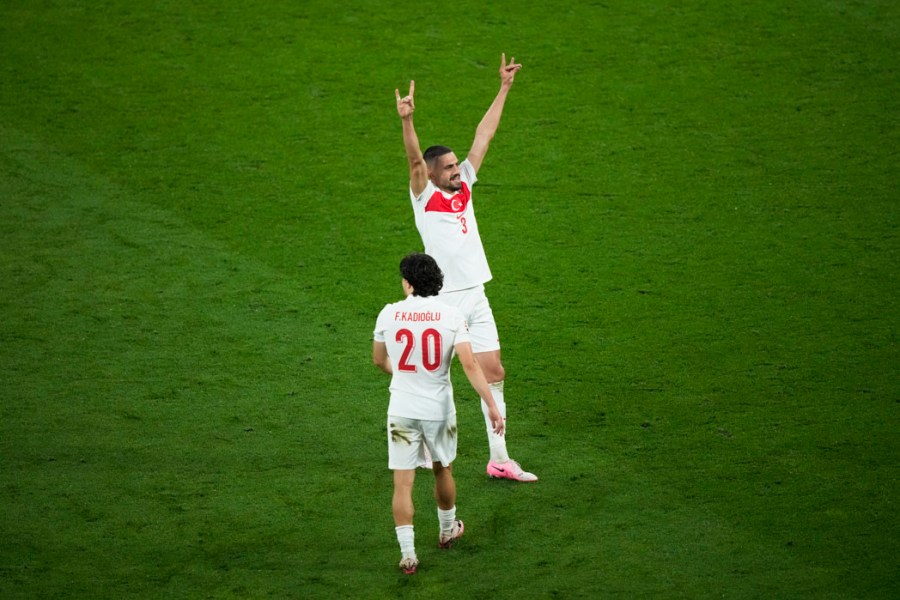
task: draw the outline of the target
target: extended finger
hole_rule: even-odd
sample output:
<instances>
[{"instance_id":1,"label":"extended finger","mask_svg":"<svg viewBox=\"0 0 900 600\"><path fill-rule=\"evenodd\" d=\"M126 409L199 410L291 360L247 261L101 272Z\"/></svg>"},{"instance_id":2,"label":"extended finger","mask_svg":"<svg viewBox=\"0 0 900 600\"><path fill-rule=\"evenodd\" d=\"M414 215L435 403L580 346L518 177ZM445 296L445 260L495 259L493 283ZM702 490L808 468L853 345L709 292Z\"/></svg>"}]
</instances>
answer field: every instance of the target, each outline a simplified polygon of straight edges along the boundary
<instances>
[{"instance_id":1,"label":"extended finger","mask_svg":"<svg viewBox=\"0 0 900 600\"><path fill-rule=\"evenodd\" d=\"M410 99L414 96L414 92L415 84L414 80L411 80L410 83L409 94Z\"/></svg>"}]
</instances>

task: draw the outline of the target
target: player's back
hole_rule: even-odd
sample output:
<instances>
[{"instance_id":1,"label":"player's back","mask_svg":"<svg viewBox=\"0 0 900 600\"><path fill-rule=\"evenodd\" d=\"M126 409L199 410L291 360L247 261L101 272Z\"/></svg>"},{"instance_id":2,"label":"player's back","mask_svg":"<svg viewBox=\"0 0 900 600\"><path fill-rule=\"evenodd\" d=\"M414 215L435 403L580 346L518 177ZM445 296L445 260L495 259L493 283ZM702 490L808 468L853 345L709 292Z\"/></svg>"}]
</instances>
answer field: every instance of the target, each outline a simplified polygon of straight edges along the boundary
<instances>
[{"instance_id":1,"label":"player's back","mask_svg":"<svg viewBox=\"0 0 900 600\"><path fill-rule=\"evenodd\" d=\"M382 331L392 370L390 414L412 418L440 420L455 413L449 371L455 344L469 339L464 319L456 308L443 303L435 297L411 296L402 301L387 305L379 315L377 329Z\"/></svg>"}]
</instances>

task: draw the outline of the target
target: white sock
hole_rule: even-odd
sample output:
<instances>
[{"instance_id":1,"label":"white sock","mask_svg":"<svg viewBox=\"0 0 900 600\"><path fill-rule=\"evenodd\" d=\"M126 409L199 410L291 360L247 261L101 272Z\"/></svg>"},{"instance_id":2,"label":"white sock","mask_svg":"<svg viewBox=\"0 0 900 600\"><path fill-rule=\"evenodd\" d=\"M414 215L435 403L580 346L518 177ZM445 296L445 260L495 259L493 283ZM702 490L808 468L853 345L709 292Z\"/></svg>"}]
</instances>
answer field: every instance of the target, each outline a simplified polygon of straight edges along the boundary
<instances>
[{"instance_id":1,"label":"white sock","mask_svg":"<svg viewBox=\"0 0 900 600\"><path fill-rule=\"evenodd\" d=\"M500 463L504 463L510 461L506 446L506 438L493 432L486 403L483 400L481 404L485 421L490 451L490 459L495 462ZM502 418L506 421L506 406L504 398L504 381L489 384L492 394Z\"/></svg>"},{"instance_id":2,"label":"white sock","mask_svg":"<svg viewBox=\"0 0 900 600\"><path fill-rule=\"evenodd\" d=\"M395 528L397 537L403 558L416 558L416 555L414 545L414 529L413 525L407 525L403 526L398 526Z\"/></svg>"},{"instance_id":3,"label":"white sock","mask_svg":"<svg viewBox=\"0 0 900 600\"><path fill-rule=\"evenodd\" d=\"M456 506L448 510L443 510L439 508L437 509L441 533L449 534L456 519Z\"/></svg>"}]
</instances>

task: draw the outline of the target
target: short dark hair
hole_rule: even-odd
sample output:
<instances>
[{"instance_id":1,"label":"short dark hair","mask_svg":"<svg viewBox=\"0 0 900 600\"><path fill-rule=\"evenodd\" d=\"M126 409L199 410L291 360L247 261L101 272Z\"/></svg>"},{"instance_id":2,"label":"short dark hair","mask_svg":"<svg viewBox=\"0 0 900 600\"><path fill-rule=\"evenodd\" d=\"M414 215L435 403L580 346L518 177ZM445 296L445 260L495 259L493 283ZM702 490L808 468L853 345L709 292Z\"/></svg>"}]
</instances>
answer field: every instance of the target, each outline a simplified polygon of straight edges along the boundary
<instances>
[{"instance_id":1,"label":"short dark hair","mask_svg":"<svg viewBox=\"0 0 900 600\"><path fill-rule=\"evenodd\" d=\"M444 155L452 152L452 149L446 146L434 145L427 148L423 154L424 159L429 168L432 167L437 158Z\"/></svg>"},{"instance_id":2,"label":"short dark hair","mask_svg":"<svg viewBox=\"0 0 900 600\"><path fill-rule=\"evenodd\" d=\"M443 285L443 274L436 262L431 256L423 253L411 253L403 258L400 263L400 274L410 285L413 289L413 295L425 297L437 295Z\"/></svg>"}]
</instances>

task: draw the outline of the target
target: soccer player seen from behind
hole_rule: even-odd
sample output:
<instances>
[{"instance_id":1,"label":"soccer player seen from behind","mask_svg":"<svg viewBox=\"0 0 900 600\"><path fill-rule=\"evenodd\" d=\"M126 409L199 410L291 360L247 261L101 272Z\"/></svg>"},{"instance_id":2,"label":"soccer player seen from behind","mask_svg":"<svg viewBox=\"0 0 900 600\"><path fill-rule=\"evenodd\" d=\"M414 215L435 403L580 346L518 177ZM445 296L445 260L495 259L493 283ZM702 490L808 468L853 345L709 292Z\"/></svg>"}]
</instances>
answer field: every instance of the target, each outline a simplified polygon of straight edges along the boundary
<instances>
[{"instance_id":1,"label":"soccer player seen from behind","mask_svg":"<svg viewBox=\"0 0 900 600\"><path fill-rule=\"evenodd\" d=\"M443 146L431 146L422 153L413 123L415 81L411 81L408 95L404 97L395 89L396 99L410 171L410 193L416 226L423 241L425 253L434 257L446 277L440 299L458 308L466 319L470 330L472 348L488 382L503 418L507 416L504 389L505 372L501 362L498 330L483 286L492 278L480 236L473 205L472 187L477 181L476 175L499 124L507 96L516 74L523 66L512 59L508 64L503 53L499 72L501 81L500 90L477 127L473 143L465 160L461 163L450 148ZM528 482L539 479L533 473L525 472L508 454L505 437L494 434L489 417L488 402L482 404L489 445L490 457L486 468L488 476Z\"/></svg>"},{"instance_id":2,"label":"soccer player seen from behind","mask_svg":"<svg viewBox=\"0 0 900 600\"><path fill-rule=\"evenodd\" d=\"M427 449L433 461L434 489L440 526L439 544L440 548L449 548L463 535L463 522L456 518L456 490L452 470L457 451L456 413L449 373L454 350L468 379L485 404L493 432L500 437L504 432L504 422L482 371L474 357L465 320L457 309L440 301L437 295L443 283L443 275L433 258L425 254L414 253L405 257L399 265L405 299L385 306L377 317L374 333L373 363L391 377L387 424L389 469L393 470L394 488L392 507L397 537L402 555L400 567L407 574L415 573L419 563L415 551L413 520L414 509L412 493L417 466L424 461Z\"/></svg>"}]
</instances>

